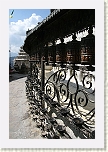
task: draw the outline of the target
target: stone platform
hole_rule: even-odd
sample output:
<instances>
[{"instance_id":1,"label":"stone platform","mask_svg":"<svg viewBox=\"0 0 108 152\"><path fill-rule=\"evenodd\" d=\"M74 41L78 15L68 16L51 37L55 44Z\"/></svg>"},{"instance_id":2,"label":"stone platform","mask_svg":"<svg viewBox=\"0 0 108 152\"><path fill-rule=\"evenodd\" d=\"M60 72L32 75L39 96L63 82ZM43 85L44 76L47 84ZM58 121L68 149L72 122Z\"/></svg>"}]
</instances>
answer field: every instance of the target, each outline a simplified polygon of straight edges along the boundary
<instances>
[{"instance_id":1,"label":"stone platform","mask_svg":"<svg viewBox=\"0 0 108 152\"><path fill-rule=\"evenodd\" d=\"M15 73L10 76L9 89L9 139L41 139L41 132L39 128L36 128L36 124L31 118L29 110L29 106L28 106L26 94L25 89L25 84L26 76L28 75L18 74Z\"/></svg>"}]
</instances>

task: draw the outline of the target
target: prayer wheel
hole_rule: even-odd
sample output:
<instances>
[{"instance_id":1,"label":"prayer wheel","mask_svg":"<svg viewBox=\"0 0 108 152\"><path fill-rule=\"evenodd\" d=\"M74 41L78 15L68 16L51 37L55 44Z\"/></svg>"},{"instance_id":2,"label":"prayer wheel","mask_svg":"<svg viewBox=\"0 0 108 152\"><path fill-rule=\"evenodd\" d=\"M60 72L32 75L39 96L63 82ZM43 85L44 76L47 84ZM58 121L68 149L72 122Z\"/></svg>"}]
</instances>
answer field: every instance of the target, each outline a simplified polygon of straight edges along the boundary
<instances>
[{"instance_id":1,"label":"prayer wheel","mask_svg":"<svg viewBox=\"0 0 108 152\"><path fill-rule=\"evenodd\" d=\"M46 45L42 48L41 49L41 55L42 61L48 62L48 46Z\"/></svg>"},{"instance_id":2,"label":"prayer wheel","mask_svg":"<svg viewBox=\"0 0 108 152\"><path fill-rule=\"evenodd\" d=\"M62 42L64 42L64 39L61 39L61 43L56 45L56 62L59 63L66 63L67 62L66 59L66 44Z\"/></svg>"},{"instance_id":3,"label":"prayer wheel","mask_svg":"<svg viewBox=\"0 0 108 152\"><path fill-rule=\"evenodd\" d=\"M36 55L36 60L37 62L41 62L41 56L40 52L37 52Z\"/></svg>"},{"instance_id":4,"label":"prayer wheel","mask_svg":"<svg viewBox=\"0 0 108 152\"><path fill-rule=\"evenodd\" d=\"M51 63L55 63L56 61L55 57L56 59L56 49L55 45L51 45L53 46L49 46L48 49L48 62Z\"/></svg>"},{"instance_id":5,"label":"prayer wheel","mask_svg":"<svg viewBox=\"0 0 108 152\"><path fill-rule=\"evenodd\" d=\"M95 36L91 33L93 33L93 31L92 27L89 27L88 35L85 37L81 39L81 64L86 65L95 65Z\"/></svg>"},{"instance_id":6,"label":"prayer wheel","mask_svg":"<svg viewBox=\"0 0 108 152\"><path fill-rule=\"evenodd\" d=\"M41 61L41 54L40 47L39 47L37 48L36 49L35 56L37 64L38 63L42 62Z\"/></svg>"},{"instance_id":7,"label":"prayer wheel","mask_svg":"<svg viewBox=\"0 0 108 152\"><path fill-rule=\"evenodd\" d=\"M75 34L72 36L73 40L72 41L67 43L67 50L66 48L67 52L67 63L77 64L81 63L80 54L80 41L77 41L76 39L76 35Z\"/></svg>"}]
</instances>

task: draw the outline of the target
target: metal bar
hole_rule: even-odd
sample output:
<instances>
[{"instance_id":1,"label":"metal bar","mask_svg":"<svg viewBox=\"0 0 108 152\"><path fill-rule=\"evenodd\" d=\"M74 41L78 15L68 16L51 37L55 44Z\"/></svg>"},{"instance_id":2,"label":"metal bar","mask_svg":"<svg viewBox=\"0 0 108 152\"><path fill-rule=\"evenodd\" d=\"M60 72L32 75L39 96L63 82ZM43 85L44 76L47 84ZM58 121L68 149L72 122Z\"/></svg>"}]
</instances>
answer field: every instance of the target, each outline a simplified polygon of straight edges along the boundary
<instances>
[{"instance_id":1,"label":"metal bar","mask_svg":"<svg viewBox=\"0 0 108 152\"><path fill-rule=\"evenodd\" d=\"M45 103L43 99L44 90L45 82L45 61L42 60L42 57L41 59L41 87L42 95L41 100L42 108L46 107L45 106Z\"/></svg>"},{"instance_id":2,"label":"metal bar","mask_svg":"<svg viewBox=\"0 0 108 152\"><path fill-rule=\"evenodd\" d=\"M30 76L32 76L32 63L30 61Z\"/></svg>"},{"instance_id":3,"label":"metal bar","mask_svg":"<svg viewBox=\"0 0 108 152\"><path fill-rule=\"evenodd\" d=\"M44 62L41 58L41 91L44 91L45 79L45 60Z\"/></svg>"}]
</instances>

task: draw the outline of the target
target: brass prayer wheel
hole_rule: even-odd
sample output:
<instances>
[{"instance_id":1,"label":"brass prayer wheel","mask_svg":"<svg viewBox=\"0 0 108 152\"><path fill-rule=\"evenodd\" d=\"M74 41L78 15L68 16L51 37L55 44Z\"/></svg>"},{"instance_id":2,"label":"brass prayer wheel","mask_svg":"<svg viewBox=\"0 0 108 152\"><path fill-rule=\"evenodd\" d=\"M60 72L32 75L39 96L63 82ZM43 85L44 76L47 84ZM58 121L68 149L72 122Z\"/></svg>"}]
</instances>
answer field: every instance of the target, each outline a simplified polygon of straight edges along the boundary
<instances>
[{"instance_id":1,"label":"brass prayer wheel","mask_svg":"<svg viewBox=\"0 0 108 152\"><path fill-rule=\"evenodd\" d=\"M48 62L48 46L47 45L42 48L41 49L41 55L42 61Z\"/></svg>"},{"instance_id":2,"label":"brass prayer wheel","mask_svg":"<svg viewBox=\"0 0 108 152\"><path fill-rule=\"evenodd\" d=\"M48 49L48 62L51 63L55 63L56 61L56 49L55 45L51 45L53 46L49 46Z\"/></svg>"},{"instance_id":3,"label":"brass prayer wheel","mask_svg":"<svg viewBox=\"0 0 108 152\"><path fill-rule=\"evenodd\" d=\"M95 36L91 33L93 33L93 31L92 27L89 27L89 31L88 32L89 34L85 37L81 39L81 64L82 64L85 65L83 64L88 65L95 65Z\"/></svg>"},{"instance_id":4,"label":"brass prayer wheel","mask_svg":"<svg viewBox=\"0 0 108 152\"><path fill-rule=\"evenodd\" d=\"M41 62L41 56L40 52L37 52L36 55L36 60L37 62Z\"/></svg>"},{"instance_id":5,"label":"brass prayer wheel","mask_svg":"<svg viewBox=\"0 0 108 152\"><path fill-rule=\"evenodd\" d=\"M64 42L64 39L61 39L61 43L56 45L56 62L59 63L66 63L67 62L66 59L66 44L62 42Z\"/></svg>"},{"instance_id":6,"label":"brass prayer wheel","mask_svg":"<svg viewBox=\"0 0 108 152\"><path fill-rule=\"evenodd\" d=\"M37 47L36 50L35 54L36 62L40 63L41 61L41 51L40 47Z\"/></svg>"},{"instance_id":7,"label":"brass prayer wheel","mask_svg":"<svg viewBox=\"0 0 108 152\"><path fill-rule=\"evenodd\" d=\"M70 63L77 64L81 63L80 54L80 41L77 41L76 39L76 35L75 34L72 36L73 40L72 41L67 43L67 50L66 48L67 52L67 63Z\"/></svg>"}]
</instances>

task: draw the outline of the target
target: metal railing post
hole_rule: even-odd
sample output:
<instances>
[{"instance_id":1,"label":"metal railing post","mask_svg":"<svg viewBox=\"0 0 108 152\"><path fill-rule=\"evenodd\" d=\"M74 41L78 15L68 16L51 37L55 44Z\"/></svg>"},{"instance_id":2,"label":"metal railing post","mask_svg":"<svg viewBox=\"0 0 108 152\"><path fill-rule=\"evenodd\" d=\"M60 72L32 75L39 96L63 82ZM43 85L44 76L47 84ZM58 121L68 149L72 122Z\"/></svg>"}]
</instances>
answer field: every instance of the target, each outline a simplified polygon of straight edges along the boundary
<instances>
[{"instance_id":1,"label":"metal railing post","mask_svg":"<svg viewBox=\"0 0 108 152\"><path fill-rule=\"evenodd\" d=\"M43 97L44 93L45 79L45 61L42 60L42 57L41 60L41 87L42 95L41 100L42 108L45 108L45 105Z\"/></svg>"}]
</instances>

